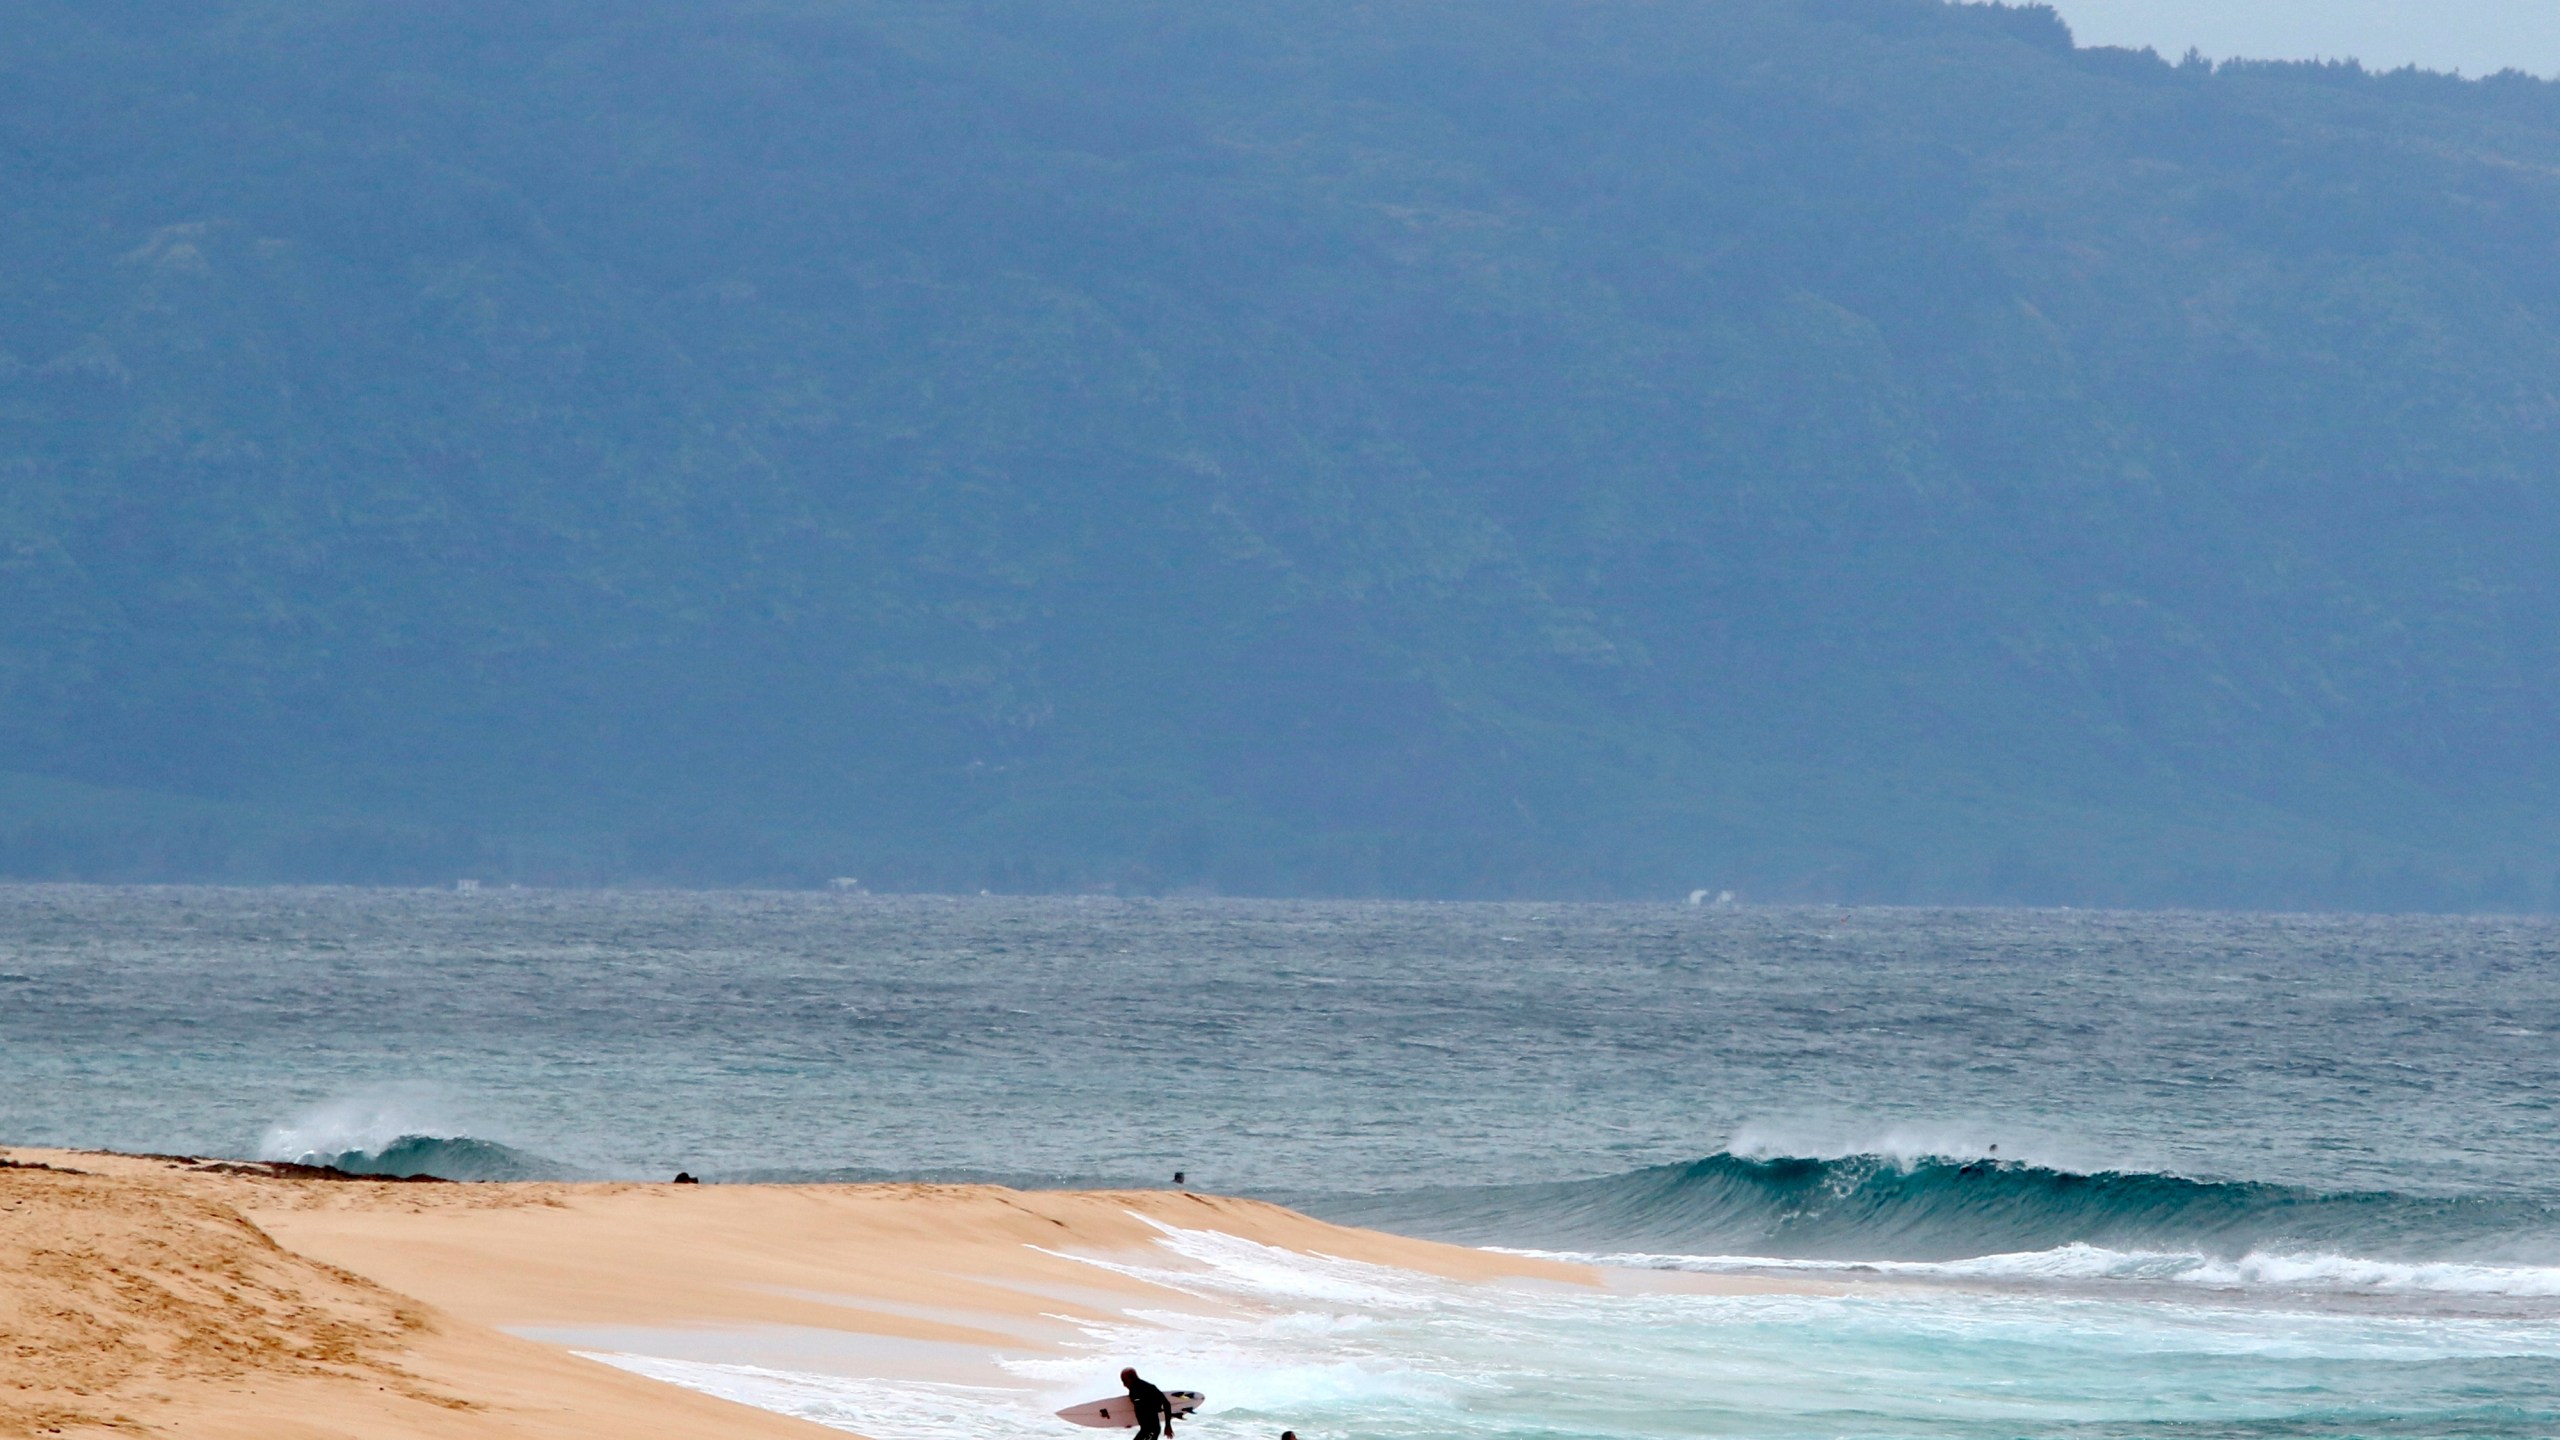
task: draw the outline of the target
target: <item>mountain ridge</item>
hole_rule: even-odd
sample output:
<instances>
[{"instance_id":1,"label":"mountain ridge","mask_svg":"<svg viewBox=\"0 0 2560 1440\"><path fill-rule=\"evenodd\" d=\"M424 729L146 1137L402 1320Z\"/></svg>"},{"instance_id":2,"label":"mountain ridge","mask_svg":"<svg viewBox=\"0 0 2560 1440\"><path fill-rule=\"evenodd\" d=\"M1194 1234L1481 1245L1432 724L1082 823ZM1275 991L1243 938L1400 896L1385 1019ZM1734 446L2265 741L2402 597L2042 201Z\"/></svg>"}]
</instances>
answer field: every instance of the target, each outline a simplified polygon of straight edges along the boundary
<instances>
[{"instance_id":1,"label":"mountain ridge","mask_svg":"<svg viewBox=\"0 0 2560 1440\"><path fill-rule=\"evenodd\" d=\"M924 0L548 3L474 16L230 0L188 13L32 5L0 112L17 230L0 284L0 682L0 870L30 877L796 883L854 874L883 887L1602 897L1730 888L1758 898L2514 908L2560 904L2552 789L2554 579L2560 102L2548 84L2079 50L2049 9L1876 0L1182 7L1086 0L1031 11Z\"/></svg>"}]
</instances>

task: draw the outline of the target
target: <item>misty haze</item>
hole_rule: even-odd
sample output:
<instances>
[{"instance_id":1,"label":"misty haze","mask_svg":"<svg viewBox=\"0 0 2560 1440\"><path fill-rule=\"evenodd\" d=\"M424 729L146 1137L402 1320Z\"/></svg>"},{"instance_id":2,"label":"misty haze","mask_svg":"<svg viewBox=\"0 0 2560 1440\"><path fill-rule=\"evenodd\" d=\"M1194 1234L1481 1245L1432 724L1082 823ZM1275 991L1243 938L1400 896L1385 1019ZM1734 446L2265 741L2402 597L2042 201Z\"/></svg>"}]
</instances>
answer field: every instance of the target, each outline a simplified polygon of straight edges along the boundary
<instances>
[{"instance_id":1,"label":"misty haze","mask_svg":"<svg viewBox=\"0 0 2560 1440\"><path fill-rule=\"evenodd\" d=\"M2080 49L2051 10L1878 0L1632 5L625 4L457 12L352 4L23 7L7 51L8 261L0 286L3 872L32 879L814 885L845 877L874 890L1678 898L2526 910L2560 904L2554 375L2560 92L2545 83Z\"/></svg>"},{"instance_id":2,"label":"misty haze","mask_svg":"<svg viewBox=\"0 0 2560 1440\"><path fill-rule=\"evenodd\" d=\"M2055 0L18 0L0 13L0 1436L489 1440L2550 1440L2560 1423L2560 82L2550 0Z\"/></svg>"}]
</instances>

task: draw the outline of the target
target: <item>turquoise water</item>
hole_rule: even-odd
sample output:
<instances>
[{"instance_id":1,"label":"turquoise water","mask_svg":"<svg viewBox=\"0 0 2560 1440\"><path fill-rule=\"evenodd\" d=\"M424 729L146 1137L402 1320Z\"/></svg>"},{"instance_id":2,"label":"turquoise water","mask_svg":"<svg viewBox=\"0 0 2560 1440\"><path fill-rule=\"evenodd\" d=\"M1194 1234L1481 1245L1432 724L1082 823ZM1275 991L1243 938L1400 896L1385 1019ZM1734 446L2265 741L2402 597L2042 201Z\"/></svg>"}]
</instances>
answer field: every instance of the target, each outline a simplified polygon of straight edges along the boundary
<instances>
[{"instance_id":1,"label":"turquoise water","mask_svg":"<svg viewBox=\"0 0 2560 1440\"><path fill-rule=\"evenodd\" d=\"M1087 1329L1077 1357L1012 1362L1008 1385L899 1385L765 1365L614 1353L615 1364L864 1433L975 1440L1051 1432L1048 1410L1104 1391L1120 1362L1207 1391L1216 1403L1195 1429L1200 1440L1271 1436L1522 1437L2082 1436L2548 1436L2560 1411L2560 1327L2543 1319L2438 1316L2180 1299L2094 1299L1867 1284L1831 1296L1570 1293L1451 1285L1410 1274L1273 1252L1222 1236L1168 1232L1166 1265L1130 1267L1162 1284L1239 1307L1224 1317L1175 1312Z\"/></svg>"},{"instance_id":2,"label":"turquoise water","mask_svg":"<svg viewBox=\"0 0 2560 1440\"><path fill-rule=\"evenodd\" d=\"M1217 1336L1161 1342L1163 1371L1226 1381L1274 1424L1311 1412L1326 1430L1393 1435L1576 1433L1621 1436L2549 1433L2560 1331L2545 1321L2457 1319L2155 1300L2136 1302L1866 1285L1838 1297L1525 1294L1499 1296L1346 1265L1307 1266L1216 1237L1171 1235L1168 1248L1213 1267L1205 1289L1266 1305L1269 1315ZM1315 1377L1297 1393L1253 1378L1275 1354L1283 1373ZM1107 1336L1101 1348L1141 1344L1137 1337ZM1382 1408L1380 1392L1407 1398Z\"/></svg>"},{"instance_id":3,"label":"turquoise water","mask_svg":"<svg viewBox=\"0 0 2560 1440\"><path fill-rule=\"evenodd\" d=\"M1201 1436L1385 1436L2467 1436L2560 1434L2559 927L2543 921L2039 913L904 899L835 896L29 889L0 891L0 1141L293 1158L470 1177L705 1174L714 1180L986 1175L1026 1184L1164 1183L1265 1195L1363 1225L1602 1262L1622 1283L1608 1294L1472 1289L1168 1233L1165 1276L1225 1308L1095 1330L1067 1360L981 1359L984 1384L902 1382L754 1342L617 1338L616 1362L895 1439L1054 1434L1047 1409L1095 1394L1124 1358L1215 1397ZM1720 1297L1666 1289L1699 1272L1838 1286L1819 1296Z\"/></svg>"}]
</instances>

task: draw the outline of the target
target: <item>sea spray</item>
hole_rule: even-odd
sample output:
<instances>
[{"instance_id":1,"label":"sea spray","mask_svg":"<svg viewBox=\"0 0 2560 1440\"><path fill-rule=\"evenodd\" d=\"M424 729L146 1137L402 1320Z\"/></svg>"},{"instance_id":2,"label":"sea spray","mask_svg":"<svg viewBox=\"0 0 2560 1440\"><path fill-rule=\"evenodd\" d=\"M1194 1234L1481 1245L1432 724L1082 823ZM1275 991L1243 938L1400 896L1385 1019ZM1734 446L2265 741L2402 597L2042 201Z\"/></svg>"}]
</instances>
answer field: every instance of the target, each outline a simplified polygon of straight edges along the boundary
<instances>
[{"instance_id":1,"label":"sea spray","mask_svg":"<svg viewBox=\"0 0 2560 1440\"><path fill-rule=\"evenodd\" d=\"M460 1181L515 1181L575 1178L561 1167L538 1156L495 1142L464 1136L403 1135L376 1150L309 1152L293 1157L298 1163L321 1165L358 1175L398 1178L430 1177Z\"/></svg>"},{"instance_id":2,"label":"sea spray","mask_svg":"<svg viewBox=\"0 0 2560 1440\"><path fill-rule=\"evenodd\" d=\"M289 1119L268 1127L259 1144L259 1159L302 1162L310 1156L377 1151L408 1135L463 1133L442 1096L423 1086L387 1087L335 1098L304 1108Z\"/></svg>"},{"instance_id":3,"label":"sea spray","mask_svg":"<svg viewBox=\"0 0 2560 1440\"><path fill-rule=\"evenodd\" d=\"M521 1149L466 1133L433 1097L414 1090L337 1099L309 1109L287 1122L270 1128L260 1142L259 1159L328 1167L354 1174L400 1178L429 1177L461 1181L505 1181L575 1178L566 1167Z\"/></svg>"}]
</instances>

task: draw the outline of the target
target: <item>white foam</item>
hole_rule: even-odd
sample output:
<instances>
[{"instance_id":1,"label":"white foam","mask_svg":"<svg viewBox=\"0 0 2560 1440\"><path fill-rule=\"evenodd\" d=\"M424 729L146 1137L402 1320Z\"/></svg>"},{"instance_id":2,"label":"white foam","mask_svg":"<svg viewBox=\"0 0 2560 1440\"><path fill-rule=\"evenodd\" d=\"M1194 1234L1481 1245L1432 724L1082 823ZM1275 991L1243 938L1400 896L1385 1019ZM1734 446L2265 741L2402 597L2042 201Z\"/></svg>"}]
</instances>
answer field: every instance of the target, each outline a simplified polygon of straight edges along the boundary
<instances>
[{"instance_id":1,"label":"white foam","mask_svg":"<svg viewBox=\"0 0 2560 1440\"><path fill-rule=\"evenodd\" d=\"M1491 1384L1482 1367L1415 1350L1398 1338L1406 1327L1442 1319L1461 1324L1484 1315L1484 1287L1456 1287L1433 1276L1347 1258L1287 1250L1216 1231L1184 1229L1132 1213L1160 1235L1156 1245L1177 1263L1159 1265L1063 1252L1050 1253L1220 1304L1206 1313L1135 1310L1116 1320L1084 1320L1077 1355L1006 1359L1006 1372L1056 1387L1089 1382L1102 1355L1209 1393L1212 1427L1224 1415L1276 1417L1313 1436L1325 1415L1453 1415L1464 1397Z\"/></svg>"},{"instance_id":2,"label":"white foam","mask_svg":"<svg viewBox=\"0 0 2560 1440\"><path fill-rule=\"evenodd\" d=\"M1774 1119L1748 1121L1733 1132L1724 1149L1738 1158L1759 1161L1786 1159L1840 1160L1874 1155L1907 1170L1927 1160L1965 1161L1992 1158L2082 1174L2111 1170L2158 1169L2154 1164L2098 1163L2077 1147L2037 1133L1954 1122L1902 1122L1877 1131L1872 1125L1840 1124L1814 1118Z\"/></svg>"},{"instance_id":3,"label":"white foam","mask_svg":"<svg viewBox=\"0 0 2560 1440\"><path fill-rule=\"evenodd\" d=\"M887 1381L621 1353L578 1351L583 1356L632 1373L765 1410L790 1415L830 1427L899 1440L1017 1440L1026 1429L1049 1416L1026 1402L1020 1391L914 1381Z\"/></svg>"},{"instance_id":4,"label":"white foam","mask_svg":"<svg viewBox=\"0 0 2560 1440\"><path fill-rule=\"evenodd\" d=\"M1272 1431L1261 1419L1274 1417L1312 1437L1325 1433L1324 1415L1449 1413L1461 1396L1485 1383L1467 1370L1377 1342L1382 1321L1449 1304L1446 1283L1428 1276L1336 1257L1301 1254L1214 1232L1180 1229L1151 1221L1165 1264L1044 1251L1218 1304L1175 1311L1141 1307L1107 1318L1056 1316L1077 1329L1064 1354L989 1356L994 1369L1028 1385L1010 1388L868 1379L629 1353L580 1351L619 1368L743 1403L888 1440L1004 1440L1058 1430L1052 1411L1105 1393L1124 1363L1169 1383L1208 1392L1214 1412L1186 1423L1182 1433L1217 1440L1260 1440Z\"/></svg>"},{"instance_id":5,"label":"white foam","mask_svg":"<svg viewBox=\"0 0 2560 1440\"><path fill-rule=\"evenodd\" d=\"M409 1134L452 1139L468 1133L456 1120L447 1103L423 1087L392 1087L334 1099L308 1108L287 1121L268 1128L257 1150L261 1159L296 1162L333 1157L354 1151L377 1152Z\"/></svg>"},{"instance_id":6,"label":"white foam","mask_svg":"<svg viewBox=\"0 0 2560 1440\"><path fill-rule=\"evenodd\" d=\"M1194 1264L1188 1267L1144 1265L1060 1252L1048 1252L1185 1293L1291 1301L1311 1301L1386 1310L1418 1308L1433 1303L1418 1283L1428 1279L1412 1272L1336 1257L1296 1252L1213 1231L1181 1229L1132 1212L1132 1217L1160 1232L1159 1246Z\"/></svg>"},{"instance_id":7,"label":"white foam","mask_svg":"<svg viewBox=\"0 0 2560 1440\"><path fill-rule=\"evenodd\" d=\"M2232 1259L2191 1252L2121 1251L2076 1242L2048 1250L2006 1253L1948 1261L1856 1261L1725 1255L1508 1250L1504 1253L1617 1268L1719 1273L1770 1271L1879 1274L1904 1277L1991 1280L2118 1280L2172 1283L2231 1290L2255 1288L2341 1293L2491 1295L2525 1298L2560 1297L2560 1267L2496 1266L2448 1262L2398 1262L2342 1255L2254 1252Z\"/></svg>"},{"instance_id":8,"label":"white foam","mask_svg":"<svg viewBox=\"0 0 2560 1440\"><path fill-rule=\"evenodd\" d=\"M1337 1257L1298 1254L1211 1232L1158 1226L1160 1259L1070 1257L1196 1297L1185 1309L1084 1319L1063 1352L996 1360L1023 1388L871 1380L632 1355L596 1355L626 1370L887 1440L996 1440L1062 1432L1048 1410L1103 1393L1120 1364L1134 1364L1159 1382L1209 1392L1209 1411L1184 1428L1184 1440L1263 1440L1285 1426L1315 1440L1541 1440L1561 1433L1643 1440L1683 1434L2092 1433L2314 1414L2333 1419L2468 1413L2485 1365L2560 1358L2560 1324L2544 1320L2360 1314L2131 1299L2121 1302L1939 1287L1829 1295L1723 1295L1467 1285ZM1901 1269L2100 1273L2162 1259L2070 1246L2061 1250ZM1572 1256L1706 1268L1790 1266L1754 1257ZM2167 1257L2187 1274L2198 1257Z\"/></svg>"}]
</instances>

